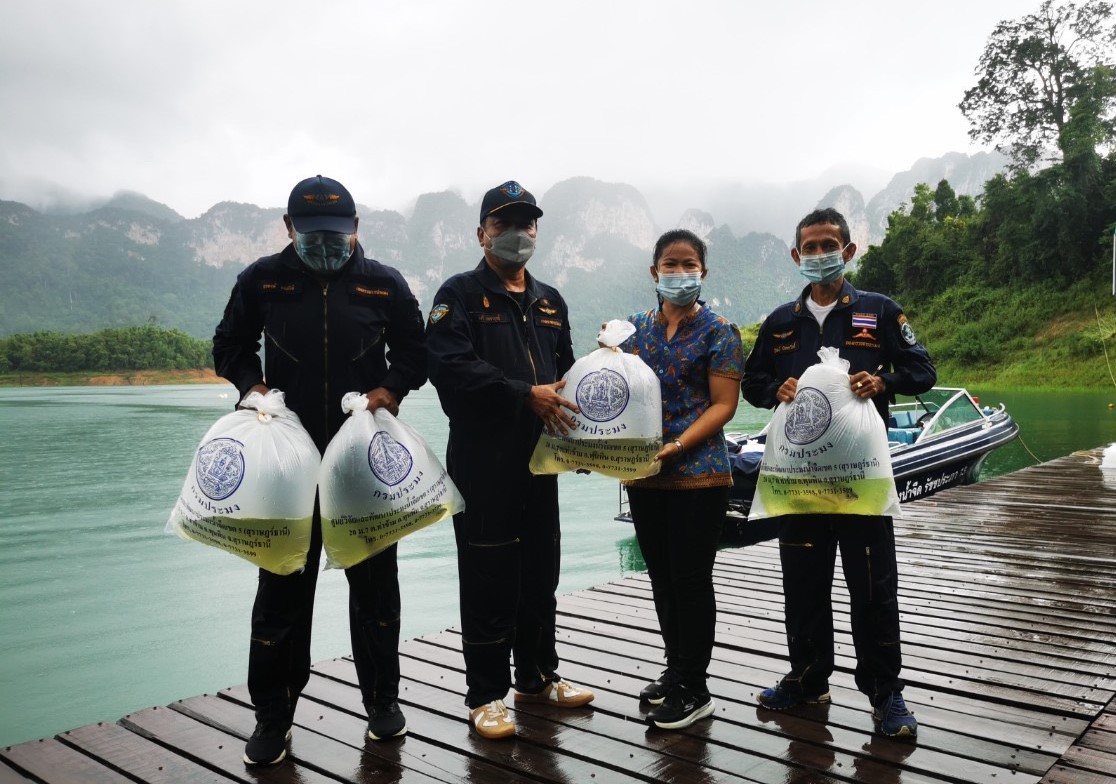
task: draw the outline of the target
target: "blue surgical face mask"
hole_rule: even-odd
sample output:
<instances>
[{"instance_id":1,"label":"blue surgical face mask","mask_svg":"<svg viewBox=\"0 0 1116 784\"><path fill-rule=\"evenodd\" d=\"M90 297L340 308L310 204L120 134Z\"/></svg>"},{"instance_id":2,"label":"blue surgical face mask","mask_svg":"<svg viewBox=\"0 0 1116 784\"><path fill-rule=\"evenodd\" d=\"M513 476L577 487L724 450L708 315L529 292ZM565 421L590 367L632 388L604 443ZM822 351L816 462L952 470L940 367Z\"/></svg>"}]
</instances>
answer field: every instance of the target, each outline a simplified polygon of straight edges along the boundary
<instances>
[{"instance_id":1,"label":"blue surgical face mask","mask_svg":"<svg viewBox=\"0 0 1116 784\"><path fill-rule=\"evenodd\" d=\"M304 233L295 232L294 243L297 255L310 270L319 274L331 274L336 272L342 267L352 254L351 245L351 235L325 231Z\"/></svg>"},{"instance_id":2,"label":"blue surgical face mask","mask_svg":"<svg viewBox=\"0 0 1116 784\"><path fill-rule=\"evenodd\" d=\"M827 284L836 280L843 274L845 263L843 259L844 248L824 254L808 256L800 254L799 258L800 262L799 269L800 274L812 283Z\"/></svg>"},{"instance_id":3,"label":"blue surgical face mask","mask_svg":"<svg viewBox=\"0 0 1116 784\"><path fill-rule=\"evenodd\" d=\"M702 280L700 271L691 273L659 273L656 292L665 300L682 307L689 305L696 301L700 293Z\"/></svg>"}]
</instances>

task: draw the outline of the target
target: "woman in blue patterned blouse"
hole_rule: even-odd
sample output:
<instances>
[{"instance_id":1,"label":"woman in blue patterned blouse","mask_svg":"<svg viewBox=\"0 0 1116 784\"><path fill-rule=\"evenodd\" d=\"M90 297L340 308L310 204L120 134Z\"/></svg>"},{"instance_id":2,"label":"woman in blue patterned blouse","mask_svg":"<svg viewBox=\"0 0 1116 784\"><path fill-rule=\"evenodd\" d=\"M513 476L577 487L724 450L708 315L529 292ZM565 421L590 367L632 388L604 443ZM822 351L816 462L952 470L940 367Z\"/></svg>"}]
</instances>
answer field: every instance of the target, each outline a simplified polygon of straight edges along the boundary
<instances>
[{"instance_id":1,"label":"woman in blue patterned blouse","mask_svg":"<svg viewBox=\"0 0 1116 784\"><path fill-rule=\"evenodd\" d=\"M707 308L698 298L706 273L706 244L692 232L680 229L667 232L657 241L650 271L660 303L655 309L628 317L637 330L620 348L641 357L657 374L661 383L664 447L655 457L663 464L658 475L626 483L636 535L648 570L666 654L666 670L642 690L639 698L655 706L647 716L656 726L668 729L682 728L713 713L714 704L707 687L707 671L714 641L716 611L712 571L732 480L722 428L736 413L743 362L741 339L737 327Z\"/></svg>"}]
</instances>

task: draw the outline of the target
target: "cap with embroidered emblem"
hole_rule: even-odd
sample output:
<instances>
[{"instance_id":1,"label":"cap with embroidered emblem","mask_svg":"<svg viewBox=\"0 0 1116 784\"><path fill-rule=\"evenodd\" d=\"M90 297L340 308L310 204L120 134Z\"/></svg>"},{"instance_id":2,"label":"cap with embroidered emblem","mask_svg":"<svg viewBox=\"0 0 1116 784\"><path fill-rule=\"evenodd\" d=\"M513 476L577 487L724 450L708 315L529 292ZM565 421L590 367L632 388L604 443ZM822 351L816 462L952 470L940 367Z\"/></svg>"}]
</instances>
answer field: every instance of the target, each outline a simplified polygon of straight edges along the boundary
<instances>
[{"instance_id":1,"label":"cap with embroidered emblem","mask_svg":"<svg viewBox=\"0 0 1116 784\"><path fill-rule=\"evenodd\" d=\"M483 197L480 210L480 224L492 214L514 205L518 205L533 218L541 217L544 213L537 205L535 197L515 181L509 181L488 191Z\"/></svg>"},{"instance_id":2,"label":"cap with embroidered emblem","mask_svg":"<svg viewBox=\"0 0 1116 784\"><path fill-rule=\"evenodd\" d=\"M290 193L287 211L296 231L303 234L318 231L326 231L347 234L355 233L356 206L352 196L342 184L332 179L318 175L299 182Z\"/></svg>"}]
</instances>

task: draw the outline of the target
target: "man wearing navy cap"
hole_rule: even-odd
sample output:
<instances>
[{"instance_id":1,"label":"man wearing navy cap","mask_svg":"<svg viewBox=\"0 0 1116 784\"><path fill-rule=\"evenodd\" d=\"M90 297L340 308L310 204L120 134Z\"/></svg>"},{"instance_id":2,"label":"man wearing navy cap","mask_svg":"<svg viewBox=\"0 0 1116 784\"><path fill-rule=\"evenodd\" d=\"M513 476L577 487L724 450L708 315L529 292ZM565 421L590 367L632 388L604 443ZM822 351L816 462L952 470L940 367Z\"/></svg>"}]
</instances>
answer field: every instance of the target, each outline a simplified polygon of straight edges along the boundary
<instances>
[{"instance_id":1,"label":"man wearing navy cap","mask_svg":"<svg viewBox=\"0 0 1116 784\"><path fill-rule=\"evenodd\" d=\"M528 469L530 456L544 426L553 433L568 433L576 407L561 396L562 377L574 362L567 307L557 290L536 280L525 268L535 249L538 219L543 214L532 195L513 180L488 191L482 199L477 237L484 257L474 270L454 275L437 291L427 325L428 371L450 423L446 468L466 500L466 510L454 517L458 558L463 647L471 725L481 738L495 739L513 736L516 726L503 701L512 685L508 657L514 658L515 702L539 702L562 707L580 707L593 700L593 694L560 678L555 639L556 590L559 576L560 534L556 476L532 476Z\"/></svg>"},{"instance_id":2,"label":"man wearing navy cap","mask_svg":"<svg viewBox=\"0 0 1116 784\"><path fill-rule=\"evenodd\" d=\"M283 390L286 404L296 413L321 452L343 424L342 395L352 391L365 391L370 412L382 407L395 415L402 397L426 381L423 322L416 299L398 271L365 256L358 240L355 200L339 182L319 175L299 182L291 192L284 221L291 243L280 253L257 260L240 273L213 340L216 372L236 386L242 398L251 391ZM298 699L309 678L312 612L321 548L321 519L316 503L310 547L304 571L283 577L261 569L251 623L248 684L258 725L245 748L244 762L249 765L276 764L284 759ZM406 733L406 722L398 707L400 602L395 545L346 571L350 589L349 611L353 658L366 712L369 738L378 740ZM264 364L258 356L262 337L265 343Z\"/></svg>"}]
</instances>

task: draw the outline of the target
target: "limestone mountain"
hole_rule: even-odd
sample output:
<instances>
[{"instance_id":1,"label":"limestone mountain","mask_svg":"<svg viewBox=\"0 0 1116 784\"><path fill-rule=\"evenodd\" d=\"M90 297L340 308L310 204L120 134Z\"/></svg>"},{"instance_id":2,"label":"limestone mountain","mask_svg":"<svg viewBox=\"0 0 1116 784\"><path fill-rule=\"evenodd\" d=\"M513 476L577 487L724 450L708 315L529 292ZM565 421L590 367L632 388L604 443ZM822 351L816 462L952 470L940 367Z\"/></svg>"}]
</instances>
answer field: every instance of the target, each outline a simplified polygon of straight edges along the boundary
<instances>
[{"instance_id":1,"label":"limestone mountain","mask_svg":"<svg viewBox=\"0 0 1116 784\"><path fill-rule=\"evenodd\" d=\"M288 242L280 208L222 201L197 218L187 219L140 194L120 193L92 210L68 214L41 212L16 202L0 201L0 270L6 285L0 289L0 335L45 330L79 332L154 322L202 337L212 336L237 273L256 258L278 251ZM710 196L731 215L777 214L787 222L744 231L701 203L657 219L642 193L630 185L576 176L537 194L545 216L540 221L538 250L529 267L533 275L558 287L569 302L578 354L592 349L600 322L653 307L656 301L649 269L654 241L663 230L682 226L705 238L709 245L709 272L701 298L736 324L754 323L778 304L796 295L803 283L788 255L795 220L817 204L834 205L848 216L854 239L862 249L879 240L886 216L908 198L916 183L948 179L958 193L978 193L982 182L1000 170L997 158L957 155L919 161L914 169L894 176L886 189L866 202L862 193L850 185L839 185L808 199L779 187L762 194L761 186L742 186L738 193L760 194L762 209L727 202L725 191ZM368 255L395 266L403 273L426 312L438 286L452 274L474 268L481 258L476 232L479 205L449 191L420 195L409 215L358 206L360 239Z\"/></svg>"}]
</instances>

